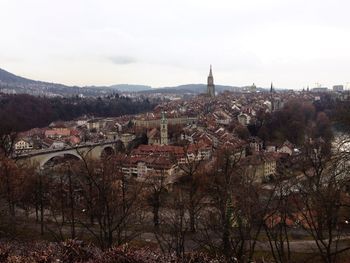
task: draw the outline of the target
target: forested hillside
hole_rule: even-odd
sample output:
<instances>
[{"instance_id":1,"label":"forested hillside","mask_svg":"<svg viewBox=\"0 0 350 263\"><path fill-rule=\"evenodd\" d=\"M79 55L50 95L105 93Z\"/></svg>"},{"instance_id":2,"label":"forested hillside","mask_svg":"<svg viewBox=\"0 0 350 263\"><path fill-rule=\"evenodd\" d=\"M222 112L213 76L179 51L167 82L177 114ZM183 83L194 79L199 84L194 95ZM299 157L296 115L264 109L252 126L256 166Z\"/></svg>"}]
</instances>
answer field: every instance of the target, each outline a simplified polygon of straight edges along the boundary
<instances>
[{"instance_id":1,"label":"forested hillside","mask_svg":"<svg viewBox=\"0 0 350 263\"><path fill-rule=\"evenodd\" d=\"M155 105L146 100L133 101L129 98L116 96L105 98L91 98L87 99L77 98L53 98L37 97L25 94L19 95L8 95L2 94L0 97L0 130L1 134L7 134L14 131L22 131L37 127L47 126L50 122L60 120L70 120L85 114L108 117L115 116L119 116L127 114L135 114L153 109Z\"/></svg>"}]
</instances>

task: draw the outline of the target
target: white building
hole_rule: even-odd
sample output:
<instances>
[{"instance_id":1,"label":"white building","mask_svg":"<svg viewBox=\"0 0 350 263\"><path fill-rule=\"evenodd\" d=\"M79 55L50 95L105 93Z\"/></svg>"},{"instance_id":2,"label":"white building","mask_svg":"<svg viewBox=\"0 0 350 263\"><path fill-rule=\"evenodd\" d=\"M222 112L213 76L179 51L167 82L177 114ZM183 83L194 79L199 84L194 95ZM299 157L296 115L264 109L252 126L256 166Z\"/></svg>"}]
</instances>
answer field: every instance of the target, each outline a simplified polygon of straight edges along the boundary
<instances>
[{"instance_id":1,"label":"white building","mask_svg":"<svg viewBox=\"0 0 350 263\"><path fill-rule=\"evenodd\" d=\"M20 139L20 140L16 142L14 146L15 150L17 153L20 152L25 152L33 150L33 144L28 140L24 139Z\"/></svg>"}]
</instances>

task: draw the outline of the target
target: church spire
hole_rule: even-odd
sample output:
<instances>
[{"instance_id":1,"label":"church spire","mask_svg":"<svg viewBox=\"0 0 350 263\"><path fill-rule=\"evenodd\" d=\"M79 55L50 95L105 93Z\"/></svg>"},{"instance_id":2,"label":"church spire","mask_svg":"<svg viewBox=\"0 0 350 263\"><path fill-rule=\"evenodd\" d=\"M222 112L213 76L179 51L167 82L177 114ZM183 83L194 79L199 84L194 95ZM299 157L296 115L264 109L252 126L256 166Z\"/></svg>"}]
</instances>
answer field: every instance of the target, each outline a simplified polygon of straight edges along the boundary
<instances>
[{"instance_id":1,"label":"church spire","mask_svg":"<svg viewBox=\"0 0 350 263\"><path fill-rule=\"evenodd\" d=\"M214 96L215 98L215 88L213 76L212 71L212 65L210 65L210 70L207 83L207 92L208 96L213 98Z\"/></svg>"}]
</instances>

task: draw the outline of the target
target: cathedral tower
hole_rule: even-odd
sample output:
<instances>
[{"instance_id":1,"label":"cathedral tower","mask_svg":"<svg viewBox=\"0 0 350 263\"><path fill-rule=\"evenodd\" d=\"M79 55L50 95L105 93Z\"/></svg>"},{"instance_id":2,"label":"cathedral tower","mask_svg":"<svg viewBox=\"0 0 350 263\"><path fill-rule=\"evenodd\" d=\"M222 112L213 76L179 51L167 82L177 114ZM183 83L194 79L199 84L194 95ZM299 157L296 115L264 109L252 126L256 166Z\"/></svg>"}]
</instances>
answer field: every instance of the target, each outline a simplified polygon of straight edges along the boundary
<instances>
[{"instance_id":1,"label":"cathedral tower","mask_svg":"<svg viewBox=\"0 0 350 263\"><path fill-rule=\"evenodd\" d=\"M168 143L168 122L164 112L163 110L161 115L162 115L160 123L161 139L161 145L167 145Z\"/></svg>"},{"instance_id":2,"label":"cathedral tower","mask_svg":"<svg viewBox=\"0 0 350 263\"><path fill-rule=\"evenodd\" d=\"M207 92L208 96L212 98L215 97L215 88L214 81L212 73L212 67L210 64L210 70L207 82Z\"/></svg>"}]
</instances>

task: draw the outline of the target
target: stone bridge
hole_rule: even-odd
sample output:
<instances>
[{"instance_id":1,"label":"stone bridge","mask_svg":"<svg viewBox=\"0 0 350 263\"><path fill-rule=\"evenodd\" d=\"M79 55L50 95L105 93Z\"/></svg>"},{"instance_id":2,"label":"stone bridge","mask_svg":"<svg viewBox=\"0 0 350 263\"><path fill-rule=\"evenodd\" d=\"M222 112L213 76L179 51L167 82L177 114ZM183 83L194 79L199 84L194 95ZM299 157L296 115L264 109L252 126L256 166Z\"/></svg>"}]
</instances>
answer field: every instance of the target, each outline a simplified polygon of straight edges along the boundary
<instances>
[{"instance_id":1,"label":"stone bridge","mask_svg":"<svg viewBox=\"0 0 350 263\"><path fill-rule=\"evenodd\" d=\"M67 155L74 156L80 159L87 158L97 159L101 158L101 157L104 152L108 153L117 151L117 144L121 141L104 141L106 142L92 143L87 143L73 147L67 147L55 149L48 149L33 151L26 153L20 154L14 157L18 162L23 163L28 163L32 165L39 166L40 168L44 166L47 162L56 157L63 156Z\"/></svg>"}]
</instances>

